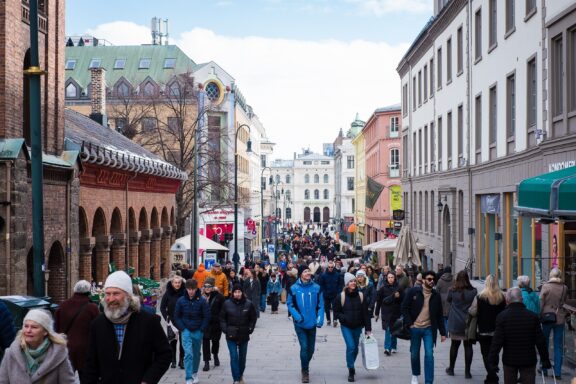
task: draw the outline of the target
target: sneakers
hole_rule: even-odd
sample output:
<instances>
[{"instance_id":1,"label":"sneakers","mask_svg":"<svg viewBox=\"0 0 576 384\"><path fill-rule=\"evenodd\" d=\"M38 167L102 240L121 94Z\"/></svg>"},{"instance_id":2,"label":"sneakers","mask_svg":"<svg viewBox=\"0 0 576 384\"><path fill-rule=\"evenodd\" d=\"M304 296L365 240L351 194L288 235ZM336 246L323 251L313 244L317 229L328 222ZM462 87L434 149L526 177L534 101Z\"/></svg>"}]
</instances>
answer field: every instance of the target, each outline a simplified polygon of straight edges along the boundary
<instances>
[{"instance_id":1,"label":"sneakers","mask_svg":"<svg viewBox=\"0 0 576 384\"><path fill-rule=\"evenodd\" d=\"M199 382L199 378L197 373L194 373L192 376L192 382L190 383L194 384L198 384Z\"/></svg>"},{"instance_id":2,"label":"sneakers","mask_svg":"<svg viewBox=\"0 0 576 384\"><path fill-rule=\"evenodd\" d=\"M385 348L384 353L386 356L390 356L391 354L390 350L386 349Z\"/></svg>"},{"instance_id":3,"label":"sneakers","mask_svg":"<svg viewBox=\"0 0 576 384\"><path fill-rule=\"evenodd\" d=\"M393 354L397 353L397 351L394 347L392 350L391 348L391 353Z\"/></svg>"},{"instance_id":4,"label":"sneakers","mask_svg":"<svg viewBox=\"0 0 576 384\"><path fill-rule=\"evenodd\" d=\"M419 384L418 381L418 376L414 375L412 375L411 384Z\"/></svg>"},{"instance_id":5,"label":"sneakers","mask_svg":"<svg viewBox=\"0 0 576 384\"><path fill-rule=\"evenodd\" d=\"M194 382L191 380L186 380L185 384L186 383L187 384L191 384Z\"/></svg>"}]
</instances>

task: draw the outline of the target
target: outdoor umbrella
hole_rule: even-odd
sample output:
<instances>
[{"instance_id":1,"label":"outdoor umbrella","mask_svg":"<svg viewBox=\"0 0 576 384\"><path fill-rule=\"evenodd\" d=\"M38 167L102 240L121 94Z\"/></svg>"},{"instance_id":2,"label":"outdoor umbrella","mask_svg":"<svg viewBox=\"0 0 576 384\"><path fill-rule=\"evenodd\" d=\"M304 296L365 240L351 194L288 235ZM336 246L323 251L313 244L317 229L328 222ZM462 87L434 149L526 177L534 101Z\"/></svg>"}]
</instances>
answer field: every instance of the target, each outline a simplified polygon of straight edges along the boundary
<instances>
[{"instance_id":1,"label":"outdoor umbrella","mask_svg":"<svg viewBox=\"0 0 576 384\"><path fill-rule=\"evenodd\" d=\"M416 240L409 226L404 226L401 231L397 240L396 248L395 248L393 256L394 256L394 265L403 264L413 264L417 266L421 266L418 247Z\"/></svg>"}]
</instances>

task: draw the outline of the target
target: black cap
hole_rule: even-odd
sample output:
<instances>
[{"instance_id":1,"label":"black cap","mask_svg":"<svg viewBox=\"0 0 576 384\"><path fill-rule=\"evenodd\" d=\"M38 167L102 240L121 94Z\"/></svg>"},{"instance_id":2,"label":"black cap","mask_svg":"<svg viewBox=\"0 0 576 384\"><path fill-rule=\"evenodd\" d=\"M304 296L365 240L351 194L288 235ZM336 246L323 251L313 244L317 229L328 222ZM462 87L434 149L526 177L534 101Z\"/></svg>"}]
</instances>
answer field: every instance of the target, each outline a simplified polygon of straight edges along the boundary
<instances>
[{"instance_id":1,"label":"black cap","mask_svg":"<svg viewBox=\"0 0 576 384\"><path fill-rule=\"evenodd\" d=\"M306 266L304 263L304 265L300 265L298 268L298 277L301 277L302 274L305 270L309 270L310 269L307 264Z\"/></svg>"},{"instance_id":2,"label":"black cap","mask_svg":"<svg viewBox=\"0 0 576 384\"><path fill-rule=\"evenodd\" d=\"M243 292L243 288L241 284L237 283L236 283L233 285L232 292L239 290Z\"/></svg>"}]
</instances>

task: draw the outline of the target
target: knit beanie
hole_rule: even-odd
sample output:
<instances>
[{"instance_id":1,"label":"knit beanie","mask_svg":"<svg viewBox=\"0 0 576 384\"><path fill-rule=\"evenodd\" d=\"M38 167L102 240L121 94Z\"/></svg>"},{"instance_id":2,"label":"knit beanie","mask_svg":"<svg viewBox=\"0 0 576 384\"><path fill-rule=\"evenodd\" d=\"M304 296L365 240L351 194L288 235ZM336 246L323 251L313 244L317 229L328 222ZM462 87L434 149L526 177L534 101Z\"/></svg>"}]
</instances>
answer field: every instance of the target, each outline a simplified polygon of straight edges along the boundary
<instances>
[{"instance_id":1,"label":"knit beanie","mask_svg":"<svg viewBox=\"0 0 576 384\"><path fill-rule=\"evenodd\" d=\"M232 292L239 290L243 292L243 288L241 284L237 283L236 282L233 286Z\"/></svg>"},{"instance_id":2,"label":"knit beanie","mask_svg":"<svg viewBox=\"0 0 576 384\"><path fill-rule=\"evenodd\" d=\"M310 269L309 266L304 264L305 265L300 265L298 268L298 278L300 278L302 274L305 270L309 270Z\"/></svg>"},{"instance_id":3,"label":"knit beanie","mask_svg":"<svg viewBox=\"0 0 576 384\"><path fill-rule=\"evenodd\" d=\"M358 270L356 273L356 277L362 277L360 276L366 277L366 272L363 270Z\"/></svg>"},{"instance_id":4,"label":"knit beanie","mask_svg":"<svg viewBox=\"0 0 576 384\"><path fill-rule=\"evenodd\" d=\"M346 287L351 280L355 280L357 278L354 275L348 272L346 272L344 276L344 284Z\"/></svg>"},{"instance_id":5,"label":"knit beanie","mask_svg":"<svg viewBox=\"0 0 576 384\"><path fill-rule=\"evenodd\" d=\"M116 271L109 275L106 280L104 287L104 290L111 287L120 289L124 291L130 295L133 295L133 285L132 281L130 277L126 272L122 271Z\"/></svg>"},{"instance_id":6,"label":"knit beanie","mask_svg":"<svg viewBox=\"0 0 576 384\"><path fill-rule=\"evenodd\" d=\"M48 311L40 309L31 309L26 315L23 321L23 323L29 320L37 323L43 327L50 335L56 335L54 328L54 322L52 316Z\"/></svg>"}]
</instances>

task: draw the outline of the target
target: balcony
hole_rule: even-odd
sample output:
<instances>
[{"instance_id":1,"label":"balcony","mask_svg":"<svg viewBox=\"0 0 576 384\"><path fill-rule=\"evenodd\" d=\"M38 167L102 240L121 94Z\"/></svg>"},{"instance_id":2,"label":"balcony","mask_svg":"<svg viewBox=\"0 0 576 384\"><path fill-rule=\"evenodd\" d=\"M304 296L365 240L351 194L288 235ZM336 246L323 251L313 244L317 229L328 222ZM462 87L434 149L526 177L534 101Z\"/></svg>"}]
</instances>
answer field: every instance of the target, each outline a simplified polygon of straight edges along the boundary
<instances>
[{"instance_id":1,"label":"balcony","mask_svg":"<svg viewBox=\"0 0 576 384\"><path fill-rule=\"evenodd\" d=\"M396 178L400 177L400 168L399 164L391 164L393 165L389 165L389 177L392 178Z\"/></svg>"}]
</instances>

